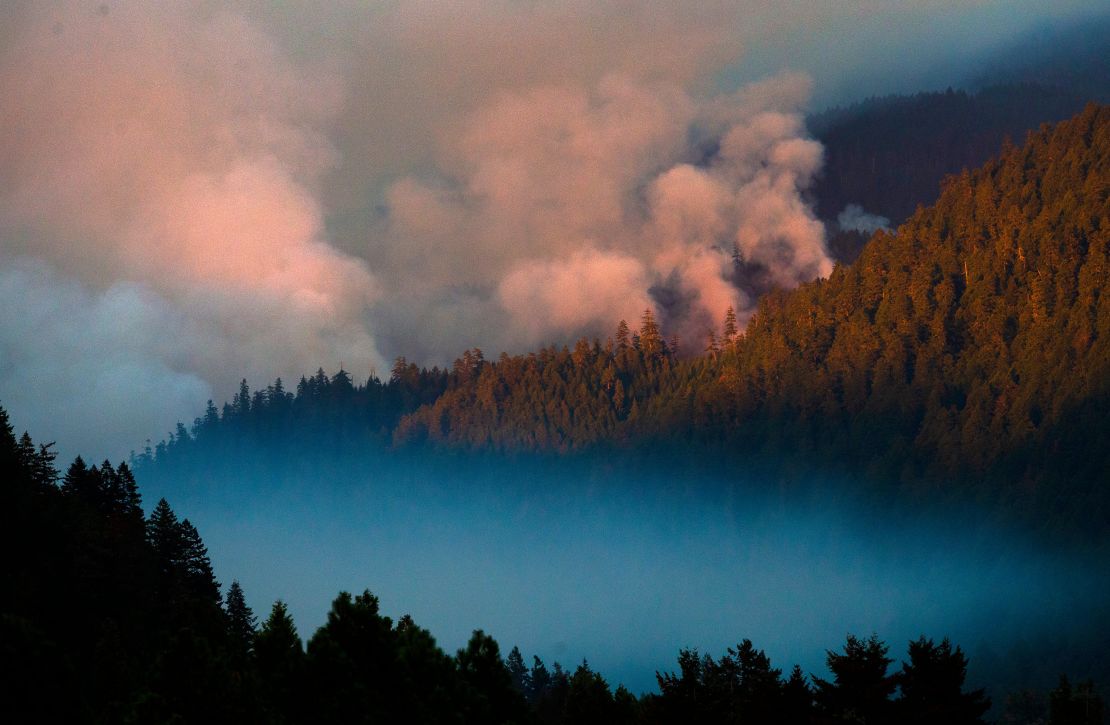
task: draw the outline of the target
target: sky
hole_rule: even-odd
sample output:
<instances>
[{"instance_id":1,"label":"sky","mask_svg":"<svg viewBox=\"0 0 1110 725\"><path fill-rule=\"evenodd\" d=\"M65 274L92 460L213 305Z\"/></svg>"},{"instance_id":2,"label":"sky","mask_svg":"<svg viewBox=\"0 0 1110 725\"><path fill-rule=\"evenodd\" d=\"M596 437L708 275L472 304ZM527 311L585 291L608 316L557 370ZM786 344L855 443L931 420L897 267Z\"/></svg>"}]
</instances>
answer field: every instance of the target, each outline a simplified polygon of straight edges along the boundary
<instances>
[{"instance_id":1,"label":"sky","mask_svg":"<svg viewBox=\"0 0 1110 725\"><path fill-rule=\"evenodd\" d=\"M767 266L776 282L787 288L831 272L822 226L803 199L822 162L822 148L805 129L805 111L881 93L942 87L1030 28L1076 20L1101 8L1099 2L966 2L871 0L831 3L738 0L734 2L420 1L306 3L234 2L58 2L5 2L0 10L0 263L0 403L37 439L60 441L62 453L119 457L199 414L207 398L226 400L244 376L255 386L343 365L358 378L386 374L394 357L443 366L465 349L479 346L490 356L612 332L620 318L635 322L646 307L656 310L666 329L695 348L731 305L744 320L755 303L727 281L733 250Z\"/></svg>"}]
</instances>

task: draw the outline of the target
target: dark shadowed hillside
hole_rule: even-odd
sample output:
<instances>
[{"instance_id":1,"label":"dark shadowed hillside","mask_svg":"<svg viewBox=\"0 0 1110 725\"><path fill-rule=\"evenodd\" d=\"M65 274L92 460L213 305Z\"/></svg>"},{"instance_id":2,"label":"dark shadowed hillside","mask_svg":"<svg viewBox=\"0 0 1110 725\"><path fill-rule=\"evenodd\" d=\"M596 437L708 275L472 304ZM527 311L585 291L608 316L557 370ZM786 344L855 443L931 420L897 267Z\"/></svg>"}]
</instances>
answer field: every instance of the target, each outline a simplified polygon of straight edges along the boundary
<instances>
[{"instance_id":1,"label":"dark shadowed hillside","mask_svg":"<svg viewBox=\"0 0 1110 725\"><path fill-rule=\"evenodd\" d=\"M814 185L813 194L818 215L832 223L847 206L853 204L898 224L908 218L918 206L931 204L936 198L939 183L946 175L977 167L998 153L1005 139L1021 145L1027 133L1043 123L1061 121L1080 111L1088 97L1068 89L1032 84L994 86L975 93L955 91L877 98L810 116L809 127L826 148L825 167ZM855 256L848 252L839 256L849 261Z\"/></svg>"},{"instance_id":2,"label":"dark shadowed hillside","mask_svg":"<svg viewBox=\"0 0 1110 725\"><path fill-rule=\"evenodd\" d=\"M933 204L942 177L979 166L999 153L1005 138L1018 145L1043 123L1056 123L1077 114L1087 102L1110 102L1110 15L1085 19L1083 23L1043 27L994 52L955 86L957 90L879 97L810 115L807 125L826 148L825 167L812 190L818 215L831 224L830 250L838 261L852 261L862 245L861 234L838 234L837 218L848 205L858 205L868 213L887 218L894 226L903 223L919 205Z\"/></svg>"}]
</instances>

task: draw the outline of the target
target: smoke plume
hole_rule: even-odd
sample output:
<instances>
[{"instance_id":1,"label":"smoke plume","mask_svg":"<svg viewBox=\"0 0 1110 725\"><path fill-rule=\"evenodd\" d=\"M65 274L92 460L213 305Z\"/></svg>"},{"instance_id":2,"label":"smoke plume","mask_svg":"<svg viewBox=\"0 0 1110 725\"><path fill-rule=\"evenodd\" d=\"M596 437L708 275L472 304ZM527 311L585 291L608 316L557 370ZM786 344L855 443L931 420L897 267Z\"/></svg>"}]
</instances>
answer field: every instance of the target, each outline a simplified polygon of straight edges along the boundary
<instances>
[{"instance_id":1,"label":"smoke plume","mask_svg":"<svg viewBox=\"0 0 1110 725\"><path fill-rule=\"evenodd\" d=\"M856 231L866 234L872 234L880 229L890 231L890 220L880 215L868 213L859 204L849 204L838 214L837 221L839 229L846 231Z\"/></svg>"},{"instance_id":2,"label":"smoke plume","mask_svg":"<svg viewBox=\"0 0 1110 725\"><path fill-rule=\"evenodd\" d=\"M254 385L340 363L361 379L397 356L443 365L465 347L518 351L542 343L610 333L618 321L655 308L668 333L699 340L732 305L742 318L768 284L788 287L830 272L821 229L802 196L821 163L821 147L806 135L802 114L811 90L807 76L768 67L768 43L792 47L816 26L896 17L899 4L876 0L849 6L758 0L635 3L568 0L540 4L499 1L273 4L256 2L104 3L64 0L54 3L8 2L0 13L0 269L0 402L39 438L66 435L82 450L124 453L202 407L205 395L224 400L243 376ZM793 67L843 66L798 51ZM117 419L109 431L98 422L108 409ZM61 409L74 430L60 430Z\"/></svg>"}]
</instances>

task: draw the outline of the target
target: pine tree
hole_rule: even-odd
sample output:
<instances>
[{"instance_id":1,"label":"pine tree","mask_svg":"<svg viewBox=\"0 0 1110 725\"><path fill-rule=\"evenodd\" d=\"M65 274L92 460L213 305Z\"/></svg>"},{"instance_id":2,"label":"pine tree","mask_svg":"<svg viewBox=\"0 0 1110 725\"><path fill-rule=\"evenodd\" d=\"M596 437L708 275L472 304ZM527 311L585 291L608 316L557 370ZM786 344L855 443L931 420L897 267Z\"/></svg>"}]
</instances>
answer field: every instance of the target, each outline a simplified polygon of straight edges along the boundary
<instances>
[{"instance_id":1,"label":"pine tree","mask_svg":"<svg viewBox=\"0 0 1110 725\"><path fill-rule=\"evenodd\" d=\"M726 346L734 343L738 332L738 327L736 315L731 304L727 309L724 320L723 333L723 342Z\"/></svg>"},{"instance_id":2,"label":"pine tree","mask_svg":"<svg viewBox=\"0 0 1110 725\"><path fill-rule=\"evenodd\" d=\"M308 644L308 667L315 673L313 698L319 703L318 719L322 721L391 721L391 701L399 687L398 679L400 674L395 667L396 646L391 619L380 614L378 598L368 591L356 596L344 591L334 600L325 624L318 629Z\"/></svg>"},{"instance_id":3,"label":"pine tree","mask_svg":"<svg viewBox=\"0 0 1110 725\"><path fill-rule=\"evenodd\" d=\"M40 444L36 447L28 433L24 432L16 446L15 455L17 461L16 465L24 471L33 485L40 491L51 489L56 484L58 475L53 463L57 455L52 449L54 443Z\"/></svg>"},{"instance_id":4,"label":"pine tree","mask_svg":"<svg viewBox=\"0 0 1110 725\"><path fill-rule=\"evenodd\" d=\"M205 601L209 601L218 605L222 600L219 583L215 578L207 550L197 530L187 518L179 523L180 539L183 545L182 560L184 577L194 595Z\"/></svg>"},{"instance_id":5,"label":"pine tree","mask_svg":"<svg viewBox=\"0 0 1110 725\"><path fill-rule=\"evenodd\" d=\"M130 467L125 462L121 462L116 470L119 496L118 503L121 511L129 515L141 517L142 513L141 507L142 501L138 486Z\"/></svg>"},{"instance_id":6,"label":"pine tree","mask_svg":"<svg viewBox=\"0 0 1110 725\"><path fill-rule=\"evenodd\" d=\"M332 377L330 381L330 389L335 394L342 396L347 396L355 391L351 375L341 367Z\"/></svg>"},{"instance_id":7,"label":"pine tree","mask_svg":"<svg viewBox=\"0 0 1110 725\"><path fill-rule=\"evenodd\" d=\"M618 325L615 337L618 350L624 350L630 348L630 329L626 321L622 319Z\"/></svg>"},{"instance_id":8,"label":"pine tree","mask_svg":"<svg viewBox=\"0 0 1110 725\"><path fill-rule=\"evenodd\" d=\"M531 691L532 687L530 674L524 662L523 657L518 647L514 646L506 659L506 665L512 680L514 686L521 694L526 695Z\"/></svg>"},{"instance_id":9,"label":"pine tree","mask_svg":"<svg viewBox=\"0 0 1110 725\"><path fill-rule=\"evenodd\" d=\"M219 423L219 414L217 409L212 400L210 398L207 402L204 418L204 430L214 430Z\"/></svg>"},{"instance_id":10,"label":"pine tree","mask_svg":"<svg viewBox=\"0 0 1110 725\"><path fill-rule=\"evenodd\" d=\"M245 378L241 380L238 393L234 396L233 405L236 414L241 420L245 420L251 409L251 397L249 387Z\"/></svg>"},{"instance_id":11,"label":"pine tree","mask_svg":"<svg viewBox=\"0 0 1110 725\"><path fill-rule=\"evenodd\" d=\"M147 540L153 550L159 569L164 577L176 577L180 571L185 555L185 547L179 521L165 498L161 498L147 520L146 529Z\"/></svg>"},{"instance_id":12,"label":"pine tree","mask_svg":"<svg viewBox=\"0 0 1110 725\"><path fill-rule=\"evenodd\" d=\"M294 722L299 720L301 701L300 694L304 687L305 653L293 621L284 603L279 599L274 604L267 620L263 623L254 639L254 658L268 709L274 721Z\"/></svg>"},{"instance_id":13,"label":"pine tree","mask_svg":"<svg viewBox=\"0 0 1110 725\"><path fill-rule=\"evenodd\" d=\"M735 684L733 698L736 702L735 709L744 713L749 718L755 721L769 721L779 706L778 698L781 684L781 670L772 667L770 660L764 651L755 648L751 640L745 639L735 649L729 648L727 657L722 659L721 666L727 662L735 674L734 678Z\"/></svg>"},{"instance_id":14,"label":"pine tree","mask_svg":"<svg viewBox=\"0 0 1110 725\"><path fill-rule=\"evenodd\" d=\"M467 712L463 719L470 723L501 723L518 722L523 719L526 711L524 696L515 689L509 672L501 658L497 642L481 630L475 630L466 647L459 650L456 656L456 666L460 677L469 692Z\"/></svg>"},{"instance_id":15,"label":"pine tree","mask_svg":"<svg viewBox=\"0 0 1110 725\"><path fill-rule=\"evenodd\" d=\"M28 432L24 431L17 444L16 451L16 456L19 462L19 466L28 472L33 469L36 450L33 442Z\"/></svg>"},{"instance_id":16,"label":"pine tree","mask_svg":"<svg viewBox=\"0 0 1110 725\"><path fill-rule=\"evenodd\" d=\"M8 412L0 405L0 471L13 471L17 469L19 462L18 446Z\"/></svg>"},{"instance_id":17,"label":"pine tree","mask_svg":"<svg viewBox=\"0 0 1110 725\"><path fill-rule=\"evenodd\" d=\"M527 694L530 701L534 703L546 693L552 684L552 679L550 674L542 660L537 656L533 656L533 664L530 670L529 675L530 688Z\"/></svg>"},{"instance_id":18,"label":"pine tree","mask_svg":"<svg viewBox=\"0 0 1110 725\"><path fill-rule=\"evenodd\" d=\"M783 704L782 709L783 716L782 721L786 723L805 723L810 721L813 708L813 693L809 686L806 678L799 665L795 665L789 677L782 687Z\"/></svg>"},{"instance_id":19,"label":"pine tree","mask_svg":"<svg viewBox=\"0 0 1110 725\"><path fill-rule=\"evenodd\" d=\"M900 723L929 723L942 722L954 725L976 725L983 722L982 716L990 707L990 702L985 696L983 690L964 692L962 688L966 677L967 660L959 646L953 649L947 637L939 645L922 636L909 644L909 662L904 664L899 679L901 696L897 703Z\"/></svg>"},{"instance_id":20,"label":"pine tree","mask_svg":"<svg viewBox=\"0 0 1110 725\"><path fill-rule=\"evenodd\" d=\"M663 338L653 312L650 308L646 308L641 318L641 326L639 335L640 339L640 346L646 356L651 357L662 355L664 348Z\"/></svg>"},{"instance_id":21,"label":"pine tree","mask_svg":"<svg viewBox=\"0 0 1110 725\"><path fill-rule=\"evenodd\" d=\"M814 677L816 703L822 711L834 720L851 722L857 720L873 725L891 722L891 698L896 686L896 679L886 673L893 660L887 657L888 647L874 635L864 641L849 634L843 653L827 652L827 665L834 677L832 682Z\"/></svg>"},{"instance_id":22,"label":"pine tree","mask_svg":"<svg viewBox=\"0 0 1110 725\"><path fill-rule=\"evenodd\" d=\"M585 725L610 725L614 719L614 701L608 684L600 674L591 670L585 659L571 677L564 707L564 711L567 722L578 723Z\"/></svg>"},{"instance_id":23,"label":"pine tree","mask_svg":"<svg viewBox=\"0 0 1110 725\"><path fill-rule=\"evenodd\" d=\"M233 580L228 589L226 597L226 610L228 622L228 631L235 650L240 657L246 658L252 650L256 633L256 618L251 609L246 603L244 594L238 580Z\"/></svg>"},{"instance_id":24,"label":"pine tree","mask_svg":"<svg viewBox=\"0 0 1110 725\"><path fill-rule=\"evenodd\" d=\"M87 500L91 500L95 495L95 488L96 484L94 476L80 455L78 455L71 464L62 480L61 489L65 494Z\"/></svg>"}]
</instances>

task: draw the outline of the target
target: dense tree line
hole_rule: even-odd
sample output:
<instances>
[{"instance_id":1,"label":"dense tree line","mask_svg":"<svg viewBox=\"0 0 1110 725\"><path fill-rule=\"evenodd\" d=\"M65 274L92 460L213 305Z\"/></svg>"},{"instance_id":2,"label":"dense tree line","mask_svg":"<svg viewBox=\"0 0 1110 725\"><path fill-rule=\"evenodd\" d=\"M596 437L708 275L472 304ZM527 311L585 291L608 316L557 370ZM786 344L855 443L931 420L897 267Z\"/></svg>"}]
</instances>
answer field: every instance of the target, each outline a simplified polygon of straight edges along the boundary
<instances>
[{"instance_id":1,"label":"dense tree line","mask_svg":"<svg viewBox=\"0 0 1110 725\"><path fill-rule=\"evenodd\" d=\"M9 668L4 680L3 708L9 722L168 721L176 714L207 712L218 703L226 715L248 706L234 689L236 665L220 593L203 541L188 519L179 520L164 500L145 518L134 476L126 463L88 466L78 457L60 478L50 445L35 446L26 434L17 442L5 412L0 408L0 529L3 533L4 594L0 608L1 639Z\"/></svg>"},{"instance_id":2,"label":"dense tree line","mask_svg":"<svg viewBox=\"0 0 1110 725\"><path fill-rule=\"evenodd\" d=\"M244 378L232 400L218 407L209 399L204 413L187 426L182 422L163 440L132 456L132 464L139 469L159 461L162 470L190 470L200 474L229 460L244 462L257 455L276 465L289 465L310 452L322 455L377 451L391 444L393 432L402 416L438 399L451 386L457 386L465 379L460 376L460 361L453 371L420 368L402 358L396 360L389 379L384 381L372 373L366 381L358 384L348 371L341 369L329 377L321 368L313 376L302 376L292 391L279 378L265 388L252 391Z\"/></svg>"}]
</instances>

